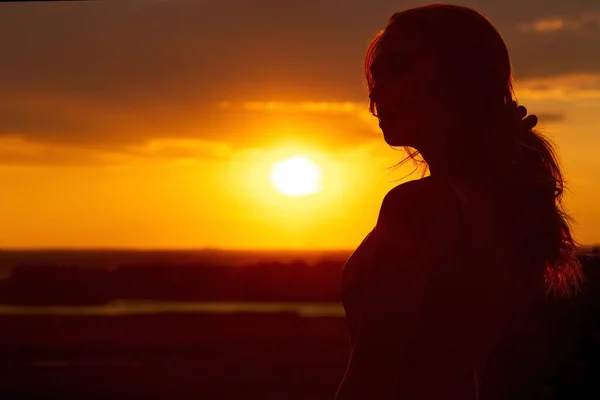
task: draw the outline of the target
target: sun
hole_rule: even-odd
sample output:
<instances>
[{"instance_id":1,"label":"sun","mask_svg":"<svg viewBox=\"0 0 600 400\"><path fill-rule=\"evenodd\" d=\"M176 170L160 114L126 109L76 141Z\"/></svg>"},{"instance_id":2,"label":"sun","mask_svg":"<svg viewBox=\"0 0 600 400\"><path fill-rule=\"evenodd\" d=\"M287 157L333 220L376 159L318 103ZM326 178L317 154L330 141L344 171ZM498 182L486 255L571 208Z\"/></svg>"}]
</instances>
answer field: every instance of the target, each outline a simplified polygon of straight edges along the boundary
<instances>
[{"instance_id":1,"label":"sun","mask_svg":"<svg viewBox=\"0 0 600 400\"><path fill-rule=\"evenodd\" d=\"M303 196L315 194L321 191L321 180L322 172L320 167L313 161L309 158L304 156L292 156L276 163L271 167L270 178L271 184L281 193L288 196Z\"/></svg>"}]
</instances>

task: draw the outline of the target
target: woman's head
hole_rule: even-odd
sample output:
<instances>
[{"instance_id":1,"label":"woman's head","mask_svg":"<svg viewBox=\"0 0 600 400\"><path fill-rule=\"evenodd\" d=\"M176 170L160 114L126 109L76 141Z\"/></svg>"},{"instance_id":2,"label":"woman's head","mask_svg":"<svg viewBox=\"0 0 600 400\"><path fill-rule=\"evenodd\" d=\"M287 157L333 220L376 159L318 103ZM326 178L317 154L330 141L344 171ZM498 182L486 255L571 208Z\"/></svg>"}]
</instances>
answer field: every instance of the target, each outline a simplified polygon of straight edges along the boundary
<instances>
[{"instance_id":1,"label":"woman's head","mask_svg":"<svg viewBox=\"0 0 600 400\"><path fill-rule=\"evenodd\" d=\"M435 164L436 174L454 178L475 178L480 185L493 193L504 228L532 269L545 273L549 289L558 294L567 294L577 288L582 276L581 266L576 255L577 243L572 236L569 223L571 219L562 207L563 179L552 143L529 126L522 132L513 112L513 91L511 65L507 49L498 32L484 16L472 9L456 5L432 4L393 14L384 30L378 33L369 45L365 62L365 68L370 100L370 111L378 117L386 142L392 146L404 146L408 156L399 165L410 159L418 161L430 169ZM427 162L414 159L420 153L427 158Z\"/></svg>"},{"instance_id":2,"label":"woman's head","mask_svg":"<svg viewBox=\"0 0 600 400\"><path fill-rule=\"evenodd\" d=\"M454 5L434 4L402 11L391 16L385 29L377 34L369 46L365 63L365 70L371 103L369 110L380 119L380 125L387 143L393 146L404 146L431 153L435 148L452 149L454 153L461 151L483 151L482 147L494 140L501 141L507 138L492 138L495 129L500 129L507 121L507 105L512 103L512 89L511 66L506 46L499 34L489 21L474 9Z\"/></svg>"}]
</instances>

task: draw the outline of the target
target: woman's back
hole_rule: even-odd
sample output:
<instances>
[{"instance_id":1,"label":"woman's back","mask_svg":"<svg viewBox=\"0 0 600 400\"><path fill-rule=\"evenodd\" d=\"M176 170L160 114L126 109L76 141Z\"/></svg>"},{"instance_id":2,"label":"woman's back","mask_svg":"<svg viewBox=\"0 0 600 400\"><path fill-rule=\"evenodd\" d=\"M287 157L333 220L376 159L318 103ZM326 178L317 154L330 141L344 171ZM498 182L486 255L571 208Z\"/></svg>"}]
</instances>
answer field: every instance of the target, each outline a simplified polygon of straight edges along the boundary
<instances>
[{"instance_id":1,"label":"woman's back","mask_svg":"<svg viewBox=\"0 0 600 400\"><path fill-rule=\"evenodd\" d=\"M568 299L557 300L547 297L544 276L533 271L540 270L531 267L509 239L511 233L505 230L507 216L511 216L511 210L502 210L510 203L474 187L452 185L461 205L463 247L459 253L465 267L462 272L455 275L452 271L440 275L430 290L444 296L457 296L447 303L434 301L430 312L438 317L450 310L440 310L440 304L448 304L448 308L462 310L444 318L447 325L453 320L461 327L457 332L466 329L472 331L456 341L466 349L473 351L473 357L484 356L478 363L477 374L478 398L483 399L553 399L556 394L554 387L555 380L559 379L559 366L569 357L577 343L577 326L572 314L561 309L574 306Z\"/></svg>"},{"instance_id":2,"label":"woman's back","mask_svg":"<svg viewBox=\"0 0 600 400\"><path fill-rule=\"evenodd\" d=\"M438 366L440 374L457 368L456 360L461 360L465 383L472 381L475 396L482 399L503 398L516 391L512 376L520 374L514 364L522 367L535 361L536 356L531 354L530 360L523 360L525 354L518 347L519 340L524 339L522 325L535 325L533 313L535 302L543 297L543 276L535 277L524 274L528 270L503 229L502 213L498 211L502 203L493 194L468 184L462 185L454 184L450 187L454 190L461 218L460 247L455 254L455 260L446 264L446 269L435 276L430 285L428 299L423 306L421 331L424 346L421 350L429 348L434 359L436 350L427 343L440 343L439 353L454 353L454 357L446 357L447 364ZM429 176L430 184L448 184ZM446 335L446 339L438 340L438 335ZM532 334L539 329L528 329ZM539 338L536 343L541 344Z\"/></svg>"}]
</instances>

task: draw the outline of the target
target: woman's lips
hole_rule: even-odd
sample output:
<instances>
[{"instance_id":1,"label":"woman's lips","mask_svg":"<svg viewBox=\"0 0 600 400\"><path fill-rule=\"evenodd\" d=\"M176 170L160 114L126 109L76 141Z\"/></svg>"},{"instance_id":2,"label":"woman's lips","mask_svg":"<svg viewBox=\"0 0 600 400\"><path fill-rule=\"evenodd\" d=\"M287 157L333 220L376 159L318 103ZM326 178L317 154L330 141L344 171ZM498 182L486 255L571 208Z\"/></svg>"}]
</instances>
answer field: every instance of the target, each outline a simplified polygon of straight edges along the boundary
<instances>
[{"instance_id":1,"label":"woman's lips","mask_svg":"<svg viewBox=\"0 0 600 400\"><path fill-rule=\"evenodd\" d=\"M384 111L380 110L377 114L380 120L387 120L393 118L393 113L389 111Z\"/></svg>"},{"instance_id":2,"label":"woman's lips","mask_svg":"<svg viewBox=\"0 0 600 400\"><path fill-rule=\"evenodd\" d=\"M379 119L380 123L388 121L393 120L393 116L389 114L381 114L383 115L379 115Z\"/></svg>"}]
</instances>

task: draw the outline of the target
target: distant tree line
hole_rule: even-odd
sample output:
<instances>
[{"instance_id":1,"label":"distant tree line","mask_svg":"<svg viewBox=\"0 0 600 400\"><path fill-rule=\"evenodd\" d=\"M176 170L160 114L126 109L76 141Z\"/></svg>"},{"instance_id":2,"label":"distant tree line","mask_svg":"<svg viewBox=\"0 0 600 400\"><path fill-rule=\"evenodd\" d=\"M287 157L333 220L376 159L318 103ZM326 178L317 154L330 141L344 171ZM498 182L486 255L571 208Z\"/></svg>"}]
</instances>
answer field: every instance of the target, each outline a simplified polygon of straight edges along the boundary
<instances>
[{"instance_id":1,"label":"distant tree line","mask_svg":"<svg viewBox=\"0 0 600 400\"><path fill-rule=\"evenodd\" d=\"M310 266L301 261L256 263L243 266L226 266L193 263L175 266L164 263L152 263L124 266L109 269L85 267L75 265L38 263L22 265L14 269L9 279L0 281L0 304L39 305L82 305L103 304L114 299L146 299L172 301L316 301L331 302L340 301L340 279L343 262L324 260Z\"/></svg>"}]
</instances>

